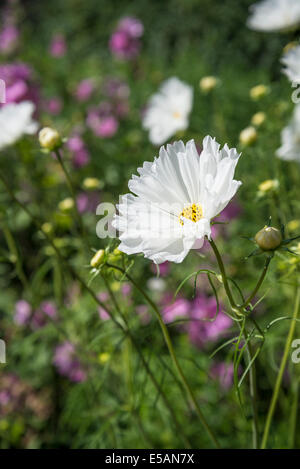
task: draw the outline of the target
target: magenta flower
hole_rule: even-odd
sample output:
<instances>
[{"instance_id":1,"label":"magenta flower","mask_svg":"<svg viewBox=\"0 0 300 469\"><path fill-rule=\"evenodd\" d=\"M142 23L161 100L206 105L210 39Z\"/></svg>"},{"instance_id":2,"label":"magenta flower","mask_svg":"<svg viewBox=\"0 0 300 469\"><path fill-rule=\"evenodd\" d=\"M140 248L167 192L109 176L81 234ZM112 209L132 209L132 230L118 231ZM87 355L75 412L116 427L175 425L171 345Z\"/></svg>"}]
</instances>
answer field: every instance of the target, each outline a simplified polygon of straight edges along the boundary
<instances>
[{"instance_id":1,"label":"magenta flower","mask_svg":"<svg viewBox=\"0 0 300 469\"><path fill-rule=\"evenodd\" d=\"M50 114L57 115L61 112L63 105L63 104L60 98L54 97L52 98L51 98L45 102L45 108Z\"/></svg>"},{"instance_id":2,"label":"magenta flower","mask_svg":"<svg viewBox=\"0 0 300 469\"><path fill-rule=\"evenodd\" d=\"M99 191L90 191L86 192L82 191L77 196L76 200L77 206L79 213L85 213L89 212L91 213L95 213L97 207L100 201Z\"/></svg>"},{"instance_id":3,"label":"magenta flower","mask_svg":"<svg viewBox=\"0 0 300 469\"><path fill-rule=\"evenodd\" d=\"M86 371L85 371L76 355L76 350L74 345L71 342L67 341L56 347L53 359L53 363L57 369L60 374L66 377L71 381L76 382L81 382L86 380L87 376Z\"/></svg>"},{"instance_id":4,"label":"magenta flower","mask_svg":"<svg viewBox=\"0 0 300 469\"><path fill-rule=\"evenodd\" d=\"M232 363L218 362L220 363L215 363L211 368L210 372L213 379L219 381L220 386L225 390L227 390L231 388L233 384L234 367Z\"/></svg>"},{"instance_id":5,"label":"magenta flower","mask_svg":"<svg viewBox=\"0 0 300 469\"><path fill-rule=\"evenodd\" d=\"M15 311L14 320L16 324L21 325L25 325L29 323L32 312L32 309L29 303L25 300L20 300L16 302L15 307Z\"/></svg>"},{"instance_id":6,"label":"magenta flower","mask_svg":"<svg viewBox=\"0 0 300 469\"><path fill-rule=\"evenodd\" d=\"M221 309L216 316L217 310L217 305L214 297L206 297L204 294L196 298L193 302L190 314L190 320L187 325L187 329L190 340L193 344L199 347L203 347L207 342L214 341L223 336L227 333L232 324L232 321ZM206 319L213 319L213 321L209 321Z\"/></svg>"},{"instance_id":7,"label":"magenta flower","mask_svg":"<svg viewBox=\"0 0 300 469\"><path fill-rule=\"evenodd\" d=\"M18 43L19 35L19 31L15 25L11 24L6 24L0 33L0 49L1 53L8 54L12 52L16 47Z\"/></svg>"},{"instance_id":8,"label":"magenta flower","mask_svg":"<svg viewBox=\"0 0 300 469\"><path fill-rule=\"evenodd\" d=\"M94 109L89 111L87 119L87 124L91 129L96 136L103 138L109 138L115 135L118 129L118 122L116 118L112 115L108 115L102 114L101 110Z\"/></svg>"},{"instance_id":9,"label":"magenta flower","mask_svg":"<svg viewBox=\"0 0 300 469\"><path fill-rule=\"evenodd\" d=\"M113 33L110 39L109 43L109 47L113 55L120 59L126 60L130 60L135 59L138 55L140 51L141 44L140 43L140 38L143 33L143 26L141 22L137 19L132 17L125 17L119 21L116 29Z\"/></svg>"},{"instance_id":10,"label":"magenta flower","mask_svg":"<svg viewBox=\"0 0 300 469\"><path fill-rule=\"evenodd\" d=\"M191 306L189 301L183 298L177 298L174 302L172 296L168 295L162 300L165 304L162 309L162 316L165 323L170 323L178 319L187 317L190 310Z\"/></svg>"},{"instance_id":11,"label":"magenta flower","mask_svg":"<svg viewBox=\"0 0 300 469\"><path fill-rule=\"evenodd\" d=\"M45 326L49 321L49 319L52 320L57 320L57 309L55 305L52 301L43 301L39 306L34 312L31 319L31 326L35 331L35 329L39 329Z\"/></svg>"},{"instance_id":12,"label":"magenta flower","mask_svg":"<svg viewBox=\"0 0 300 469\"><path fill-rule=\"evenodd\" d=\"M94 84L93 80L89 79L83 79L78 85L75 92L75 97L76 97L78 101L87 101L90 97L94 90Z\"/></svg>"},{"instance_id":13,"label":"magenta flower","mask_svg":"<svg viewBox=\"0 0 300 469\"><path fill-rule=\"evenodd\" d=\"M90 155L85 144L83 140L79 134L75 133L74 135L69 138L66 145L69 150L71 153L72 165L73 163L74 168L80 168L85 166L89 163L90 159Z\"/></svg>"},{"instance_id":14,"label":"magenta flower","mask_svg":"<svg viewBox=\"0 0 300 469\"><path fill-rule=\"evenodd\" d=\"M39 90L33 81L32 77L33 73L32 69L26 64L22 63L13 63L11 64L4 64L0 65L0 76L2 80L4 80L6 87L6 103L19 102L26 100L31 101L38 105L39 100Z\"/></svg>"},{"instance_id":15,"label":"magenta flower","mask_svg":"<svg viewBox=\"0 0 300 469\"><path fill-rule=\"evenodd\" d=\"M103 307L99 306L98 308L98 312L99 316L102 320L106 320L110 319L110 317L106 310ZM106 292L102 292L97 295L100 301L104 303L108 300L109 297L107 293Z\"/></svg>"},{"instance_id":16,"label":"magenta flower","mask_svg":"<svg viewBox=\"0 0 300 469\"><path fill-rule=\"evenodd\" d=\"M50 45L50 53L53 57L57 57L58 58L62 57L66 54L67 48L66 42L64 36L61 34L55 34L52 38Z\"/></svg>"}]
</instances>

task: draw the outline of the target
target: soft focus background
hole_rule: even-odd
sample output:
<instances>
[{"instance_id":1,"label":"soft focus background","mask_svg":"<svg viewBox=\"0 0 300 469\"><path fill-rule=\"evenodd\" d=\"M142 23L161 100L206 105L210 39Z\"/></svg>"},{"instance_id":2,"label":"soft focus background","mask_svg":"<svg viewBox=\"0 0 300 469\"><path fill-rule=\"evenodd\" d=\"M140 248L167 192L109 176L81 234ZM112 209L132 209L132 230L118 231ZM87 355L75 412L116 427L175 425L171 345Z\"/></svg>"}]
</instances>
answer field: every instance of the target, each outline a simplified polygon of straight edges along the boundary
<instances>
[{"instance_id":1,"label":"soft focus background","mask_svg":"<svg viewBox=\"0 0 300 469\"><path fill-rule=\"evenodd\" d=\"M222 214L222 219L231 223L214 227L214 237L224 257L229 274L237 280L246 292L251 292L263 263L262 257L244 259L254 248L244 237L252 237L272 216L274 225L286 223L290 234L298 234L300 225L299 164L277 160L274 153L280 144L280 131L289 119L293 108L291 86L281 72L280 58L287 43L295 39L293 34L269 34L253 32L245 26L251 0L138 0L134 1L74 0L43 2L1 1L0 48L0 76L7 85L7 102L18 102L29 99L36 104L35 117L40 126L53 126L67 139L62 152L76 190L77 206L82 215L91 246L95 249L106 248L110 242L96 237L96 206L101 202L117 203L119 195L127 192L127 181L144 160L152 161L158 151L142 128L141 119L149 98L165 79L175 76L194 87L194 100L189 129L175 136L186 141L193 137L200 151L203 137L209 134L243 152L236 177L244 182L237 196ZM158 324L140 294L118 275L110 275L109 284L126 316L138 347L160 388L155 388L132 342L123 334L62 265L27 215L14 204L1 185L0 200L0 338L5 340L7 348L6 364L0 364L0 448L183 448L189 442L192 447L207 448L211 444L192 410L171 363ZM209 422L218 435L223 448L247 448L251 446L250 407L247 380L241 385L243 412L233 385L232 346L227 346L211 357L217 348L237 333L234 323L222 311L214 322L200 321L215 316L216 301L206 276L191 277L173 300L176 289L187 276L200 268L215 267L209 245L199 252L193 250L181 265L162 264L159 276L155 265L141 256L132 257L131 273L157 302L171 333L180 362ZM89 263L93 253L85 251L73 216L61 202L69 196L63 173L52 155L42 153L36 136L29 136L1 152L0 165L14 191L33 213L40 217L53 240L88 283L91 278ZM274 262L262 292L269 292L257 310L257 320L263 329L276 318L291 315L293 292L287 276L296 267L297 258L282 254ZM257 359L260 419L266 414L289 322L281 320L268 330L263 350ZM287 425L300 369L299 365L286 371L269 443L270 447L286 447L290 444ZM252 116L260 111L266 119L257 127L256 142L240 142L240 132L251 124ZM113 308L102 278L97 276L90 285L103 302ZM211 74L217 78L217 86L209 92L199 88L200 79ZM250 90L262 83L269 91L259 99L252 99ZM214 281L221 303L225 304L220 283ZM275 185L258 187L263 181L278 180ZM125 17L131 17L130 26L119 23ZM295 446L300 446L300 436L296 431ZM87 183L90 177L97 178L99 182Z\"/></svg>"}]
</instances>

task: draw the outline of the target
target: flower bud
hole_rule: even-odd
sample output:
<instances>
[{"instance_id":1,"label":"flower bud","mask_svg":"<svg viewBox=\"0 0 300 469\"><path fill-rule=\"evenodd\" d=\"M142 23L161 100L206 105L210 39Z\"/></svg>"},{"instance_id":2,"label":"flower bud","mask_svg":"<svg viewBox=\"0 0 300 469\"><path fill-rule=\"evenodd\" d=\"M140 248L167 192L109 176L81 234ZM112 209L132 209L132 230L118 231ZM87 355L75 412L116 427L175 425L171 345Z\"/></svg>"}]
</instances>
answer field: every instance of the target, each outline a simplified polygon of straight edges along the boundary
<instances>
[{"instance_id":1,"label":"flower bud","mask_svg":"<svg viewBox=\"0 0 300 469\"><path fill-rule=\"evenodd\" d=\"M258 186L259 190L259 195L264 195L267 193L269 193L275 191L279 186L279 181L276 179L272 180L270 179L263 182Z\"/></svg>"},{"instance_id":2,"label":"flower bud","mask_svg":"<svg viewBox=\"0 0 300 469\"><path fill-rule=\"evenodd\" d=\"M61 146L62 141L60 135L57 130L49 127L45 127L39 131L39 142L42 148L46 149L47 150L52 151Z\"/></svg>"},{"instance_id":3,"label":"flower bud","mask_svg":"<svg viewBox=\"0 0 300 469\"><path fill-rule=\"evenodd\" d=\"M276 228L272 227L268 227L266 226L256 234L255 239L256 242L259 247L264 251L270 251L274 250L279 247L282 241L282 236L280 231Z\"/></svg>"},{"instance_id":4,"label":"flower bud","mask_svg":"<svg viewBox=\"0 0 300 469\"><path fill-rule=\"evenodd\" d=\"M99 249L92 258L90 262L91 267L96 268L100 267L100 266L103 262L105 256L105 252L103 249Z\"/></svg>"},{"instance_id":5,"label":"flower bud","mask_svg":"<svg viewBox=\"0 0 300 469\"><path fill-rule=\"evenodd\" d=\"M253 115L251 120L251 124L258 127L258 126L262 125L266 118L266 114L263 112L258 112Z\"/></svg>"},{"instance_id":6,"label":"flower bud","mask_svg":"<svg viewBox=\"0 0 300 469\"><path fill-rule=\"evenodd\" d=\"M244 145L250 145L255 142L257 138L257 134L256 129L252 126L250 126L241 131L239 138L240 142Z\"/></svg>"},{"instance_id":7,"label":"flower bud","mask_svg":"<svg viewBox=\"0 0 300 469\"><path fill-rule=\"evenodd\" d=\"M266 86L262 84L255 86L254 87L250 89L250 96L252 100L258 100L265 96L269 91L269 88Z\"/></svg>"},{"instance_id":8,"label":"flower bud","mask_svg":"<svg viewBox=\"0 0 300 469\"><path fill-rule=\"evenodd\" d=\"M44 224L43 222L42 228L43 232L48 234L52 233L53 229L53 225L49 222L45 222Z\"/></svg>"},{"instance_id":9,"label":"flower bud","mask_svg":"<svg viewBox=\"0 0 300 469\"><path fill-rule=\"evenodd\" d=\"M287 227L289 231L293 232L297 231L300 227L300 220L290 220L292 221L288 222Z\"/></svg>"},{"instance_id":10,"label":"flower bud","mask_svg":"<svg viewBox=\"0 0 300 469\"><path fill-rule=\"evenodd\" d=\"M204 77L200 80L199 85L200 89L205 93L209 93L211 91L216 87L218 83L218 79L216 77L212 76L207 76L205 77Z\"/></svg>"},{"instance_id":11,"label":"flower bud","mask_svg":"<svg viewBox=\"0 0 300 469\"><path fill-rule=\"evenodd\" d=\"M73 199L69 197L61 201L58 205L59 210L61 210L63 212L67 212L73 209L74 205L74 203Z\"/></svg>"},{"instance_id":12,"label":"flower bud","mask_svg":"<svg viewBox=\"0 0 300 469\"><path fill-rule=\"evenodd\" d=\"M84 179L83 184L84 189L89 190L94 190L99 189L103 187L103 183L99 179L92 177L88 177Z\"/></svg>"}]
</instances>

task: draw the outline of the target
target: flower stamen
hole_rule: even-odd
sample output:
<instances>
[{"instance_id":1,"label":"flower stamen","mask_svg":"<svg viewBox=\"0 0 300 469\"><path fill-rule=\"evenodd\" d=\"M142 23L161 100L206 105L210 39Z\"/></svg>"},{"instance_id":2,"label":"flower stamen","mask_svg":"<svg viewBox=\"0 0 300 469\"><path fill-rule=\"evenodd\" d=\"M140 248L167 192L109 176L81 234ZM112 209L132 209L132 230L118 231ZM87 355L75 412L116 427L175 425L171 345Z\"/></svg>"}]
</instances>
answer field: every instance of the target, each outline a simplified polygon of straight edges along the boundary
<instances>
[{"instance_id":1,"label":"flower stamen","mask_svg":"<svg viewBox=\"0 0 300 469\"><path fill-rule=\"evenodd\" d=\"M198 222L202 217L203 219L203 210L201 205L199 204L192 204L192 205L185 207L181 213L179 215L179 221L182 226L184 225L184 222L182 218L185 218L194 222L194 223Z\"/></svg>"}]
</instances>

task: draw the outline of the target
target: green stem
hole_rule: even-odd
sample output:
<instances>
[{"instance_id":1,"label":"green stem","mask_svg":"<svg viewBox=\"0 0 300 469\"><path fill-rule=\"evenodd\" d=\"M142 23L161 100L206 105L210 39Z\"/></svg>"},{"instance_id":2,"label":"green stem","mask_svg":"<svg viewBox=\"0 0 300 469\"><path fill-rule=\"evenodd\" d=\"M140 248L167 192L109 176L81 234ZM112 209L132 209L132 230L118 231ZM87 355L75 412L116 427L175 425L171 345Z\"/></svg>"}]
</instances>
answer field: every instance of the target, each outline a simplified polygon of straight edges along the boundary
<instances>
[{"instance_id":1,"label":"green stem","mask_svg":"<svg viewBox=\"0 0 300 469\"><path fill-rule=\"evenodd\" d=\"M250 394L252 406L252 411L253 415L252 426L253 448L258 450L259 444L259 430L258 417L257 394L256 369L256 365L254 360L251 366L249 372L249 380ZM248 359L249 364L253 357L253 352L251 343L248 341L246 348ZM244 336L246 342L248 338L247 331L244 329Z\"/></svg>"},{"instance_id":2,"label":"green stem","mask_svg":"<svg viewBox=\"0 0 300 469\"><path fill-rule=\"evenodd\" d=\"M264 267L260 277L253 291L245 301L243 305L242 306L244 309L247 305L248 306L255 296L260 288L264 280L268 270L268 268L272 258L271 256L270 256L266 258Z\"/></svg>"},{"instance_id":3,"label":"green stem","mask_svg":"<svg viewBox=\"0 0 300 469\"><path fill-rule=\"evenodd\" d=\"M152 308L155 313L161 329L168 349L172 360L174 365L183 384L196 410L198 416L202 424L206 430L212 441L217 448L220 448L220 445L217 440L213 432L209 426L203 414L197 401L193 391L189 385L183 372L179 362L176 356L170 336L167 328L164 322L156 305L147 294L129 274L120 267L118 266L107 264L108 267L118 270L124 274L128 279L143 296L148 303Z\"/></svg>"},{"instance_id":4,"label":"green stem","mask_svg":"<svg viewBox=\"0 0 300 469\"><path fill-rule=\"evenodd\" d=\"M6 222L3 219L3 233L5 237L8 247L11 253L12 257L11 261L15 263L16 268L16 272L19 278L22 283L24 288L28 288L28 282L25 274L23 268L21 259L13 236Z\"/></svg>"},{"instance_id":5,"label":"green stem","mask_svg":"<svg viewBox=\"0 0 300 469\"><path fill-rule=\"evenodd\" d=\"M267 416L261 445L261 449L265 449L267 444L270 429L279 394L283 376L290 350L295 330L296 324L296 320L298 316L300 301L300 286L297 286L295 305L293 315L291 321L290 327L285 346L280 366L272 396Z\"/></svg>"},{"instance_id":6,"label":"green stem","mask_svg":"<svg viewBox=\"0 0 300 469\"><path fill-rule=\"evenodd\" d=\"M252 427L253 433L253 444L254 448L258 448L258 416L257 401L256 370L255 361L251 365L249 372L250 395L251 399L253 415ZM209 240L210 243L214 252L220 271L222 278L223 283L227 296L233 311L237 312L241 312L243 308L236 304L230 289L224 264L222 258L216 245L213 240ZM247 343L246 347L249 363L253 357L253 353L250 341L247 341L247 333L245 330L244 333L245 339ZM260 285L258 286L257 291L262 282L259 281Z\"/></svg>"},{"instance_id":7,"label":"green stem","mask_svg":"<svg viewBox=\"0 0 300 469\"><path fill-rule=\"evenodd\" d=\"M237 309L237 306L234 299L230 289L224 265L220 254L216 245L212 239L210 240L209 241L211 246L214 252L220 271L222 278L223 283L228 299L232 308L235 310Z\"/></svg>"},{"instance_id":8,"label":"green stem","mask_svg":"<svg viewBox=\"0 0 300 469\"><path fill-rule=\"evenodd\" d=\"M56 149L55 152L54 152L61 167L64 173L67 185L70 193L73 200L74 206L74 212L82 235L87 244L89 248L89 244L85 228L83 223L82 218L78 210L75 192L73 186L72 182L59 150L60 149Z\"/></svg>"}]
</instances>

